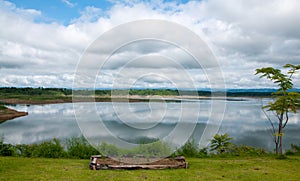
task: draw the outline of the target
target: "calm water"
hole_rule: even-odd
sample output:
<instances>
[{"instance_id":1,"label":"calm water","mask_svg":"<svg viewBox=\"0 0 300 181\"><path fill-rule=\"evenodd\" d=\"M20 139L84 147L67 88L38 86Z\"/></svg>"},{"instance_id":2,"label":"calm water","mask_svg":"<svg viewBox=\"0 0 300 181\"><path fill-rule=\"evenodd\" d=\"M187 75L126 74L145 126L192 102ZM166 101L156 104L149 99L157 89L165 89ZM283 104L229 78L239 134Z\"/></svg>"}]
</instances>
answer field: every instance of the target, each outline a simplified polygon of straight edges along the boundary
<instances>
[{"instance_id":1,"label":"calm water","mask_svg":"<svg viewBox=\"0 0 300 181\"><path fill-rule=\"evenodd\" d=\"M108 102L104 103L76 103L40 105L18 105L11 108L23 111L27 111L30 115L3 122L0 126L0 136L4 136L5 143L20 144L26 144L35 143L54 138L58 138L62 139L84 135L92 142L99 142L104 141L116 144L133 144L137 143L142 139L160 139L168 141L177 146L182 144L188 137L192 136L198 144L205 146L213 134L218 133L227 133L234 138L233 142L237 144L244 144L267 149L272 150L274 146L271 135L270 126L264 114L261 110L261 100L255 99L247 99L246 101L232 100L209 100L160 103L156 102L124 103L112 103ZM284 145L287 149L291 143L300 144L300 114L291 115L290 120L285 130Z\"/></svg>"}]
</instances>

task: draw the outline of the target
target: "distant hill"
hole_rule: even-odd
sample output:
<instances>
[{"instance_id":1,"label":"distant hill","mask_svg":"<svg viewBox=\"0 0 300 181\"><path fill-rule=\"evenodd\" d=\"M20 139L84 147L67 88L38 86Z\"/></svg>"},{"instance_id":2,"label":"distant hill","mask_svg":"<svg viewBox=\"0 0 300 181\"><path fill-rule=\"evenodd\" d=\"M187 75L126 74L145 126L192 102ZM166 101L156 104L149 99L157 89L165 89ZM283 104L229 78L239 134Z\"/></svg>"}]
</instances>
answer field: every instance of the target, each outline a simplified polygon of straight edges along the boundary
<instances>
[{"instance_id":1,"label":"distant hill","mask_svg":"<svg viewBox=\"0 0 300 181\"><path fill-rule=\"evenodd\" d=\"M276 89L264 88L262 89L227 89L227 92L233 92L231 93L242 92L275 92L278 90Z\"/></svg>"}]
</instances>

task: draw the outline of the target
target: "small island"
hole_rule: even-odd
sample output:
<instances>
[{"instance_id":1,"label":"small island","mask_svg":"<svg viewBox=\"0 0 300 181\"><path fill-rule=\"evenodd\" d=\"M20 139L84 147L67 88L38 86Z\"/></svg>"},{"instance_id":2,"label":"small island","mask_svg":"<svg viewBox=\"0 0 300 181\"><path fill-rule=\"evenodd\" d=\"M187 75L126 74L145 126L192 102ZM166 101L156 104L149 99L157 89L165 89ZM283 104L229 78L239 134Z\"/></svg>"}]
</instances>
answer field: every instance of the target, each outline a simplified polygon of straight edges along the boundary
<instances>
[{"instance_id":1,"label":"small island","mask_svg":"<svg viewBox=\"0 0 300 181\"><path fill-rule=\"evenodd\" d=\"M10 108L5 107L4 105L0 105L0 123L2 123L8 120L13 119L19 117L25 116L29 114L26 112L20 112Z\"/></svg>"}]
</instances>

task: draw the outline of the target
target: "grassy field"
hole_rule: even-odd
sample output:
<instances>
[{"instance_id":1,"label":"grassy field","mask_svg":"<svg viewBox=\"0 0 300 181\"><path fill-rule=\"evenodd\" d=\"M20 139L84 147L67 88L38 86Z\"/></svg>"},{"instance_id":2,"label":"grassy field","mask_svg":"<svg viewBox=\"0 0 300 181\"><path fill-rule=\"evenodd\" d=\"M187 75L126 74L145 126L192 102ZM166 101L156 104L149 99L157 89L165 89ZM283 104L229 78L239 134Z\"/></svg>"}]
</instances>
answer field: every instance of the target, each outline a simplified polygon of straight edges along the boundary
<instances>
[{"instance_id":1,"label":"grassy field","mask_svg":"<svg viewBox=\"0 0 300 181\"><path fill-rule=\"evenodd\" d=\"M289 157L288 159L280 160L270 157L257 158L253 157L245 158L206 158L202 159L196 158L190 158L186 160L189 162L189 169L183 169L151 170L102 170L94 171L89 169L88 166L89 160L54 159L34 158L0 157L0 180L192 180L190 181L199 180L300 180L300 157Z\"/></svg>"}]
</instances>

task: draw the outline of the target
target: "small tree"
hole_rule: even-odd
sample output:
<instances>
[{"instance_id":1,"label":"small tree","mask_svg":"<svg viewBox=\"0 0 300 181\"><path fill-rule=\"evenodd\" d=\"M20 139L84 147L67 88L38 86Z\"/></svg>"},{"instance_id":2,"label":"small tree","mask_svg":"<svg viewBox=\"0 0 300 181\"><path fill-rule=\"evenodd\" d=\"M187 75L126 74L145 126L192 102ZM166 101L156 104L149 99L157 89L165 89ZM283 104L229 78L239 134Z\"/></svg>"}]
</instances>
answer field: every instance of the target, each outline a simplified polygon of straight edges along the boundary
<instances>
[{"instance_id":1,"label":"small tree","mask_svg":"<svg viewBox=\"0 0 300 181\"><path fill-rule=\"evenodd\" d=\"M283 130L287 124L289 119L289 112L296 113L300 105L300 94L297 92L292 92L293 87L292 76L300 69L300 65L287 64L282 68L289 68L286 74L282 73L280 69L276 69L271 67L262 68L260 69L256 69L256 74L262 74L259 78L265 77L270 80L274 83L279 87L277 92L273 93L275 98L273 102L269 102L268 105L262 107L263 110L274 112L276 116L276 120L278 121L278 126L277 131L273 122L269 116L268 119L272 127L273 135L274 135L273 139L275 143L276 154L281 153L279 154L283 156L282 143Z\"/></svg>"},{"instance_id":2,"label":"small tree","mask_svg":"<svg viewBox=\"0 0 300 181\"><path fill-rule=\"evenodd\" d=\"M232 138L227 135L229 134L220 135L218 134L217 133L211 141L211 146L210 144L211 151L217 151L218 154L222 154L223 153L227 150L228 150L228 149L231 144L230 140L232 140Z\"/></svg>"}]
</instances>

